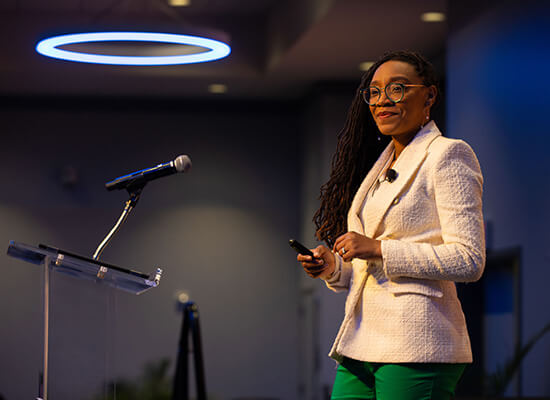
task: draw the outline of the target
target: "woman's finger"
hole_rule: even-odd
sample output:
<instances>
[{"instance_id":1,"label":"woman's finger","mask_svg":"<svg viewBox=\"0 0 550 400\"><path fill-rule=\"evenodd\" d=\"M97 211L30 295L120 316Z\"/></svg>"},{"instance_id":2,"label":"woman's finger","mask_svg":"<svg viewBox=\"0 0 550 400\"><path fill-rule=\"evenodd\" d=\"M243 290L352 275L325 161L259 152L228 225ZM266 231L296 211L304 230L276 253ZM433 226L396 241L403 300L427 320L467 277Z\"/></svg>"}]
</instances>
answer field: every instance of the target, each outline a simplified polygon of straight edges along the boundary
<instances>
[{"instance_id":1,"label":"woman's finger","mask_svg":"<svg viewBox=\"0 0 550 400\"><path fill-rule=\"evenodd\" d=\"M324 264L320 265L303 265L304 269L309 272L320 272L326 268L326 265Z\"/></svg>"},{"instance_id":2,"label":"woman's finger","mask_svg":"<svg viewBox=\"0 0 550 400\"><path fill-rule=\"evenodd\" d=\"M355 256L354 251L346 251L342 257L343 261L348 262L350 262Z\"/></svg>"},{"instance_id":3,"label":"woman's finger","mask_svg":"<svg viewBox=\"0 0 550 400\"><path fill-rule=\"evenodd\" d=\"M349 250L351 246L349 241L347 240L342 240L339 244L337 248L335 250L340 256L344 257L344 256Z\"/></svg>"},{"instance_id":4,"label":"woman's finger","mask_svg":"<svg viewBox=\"0 0 550 400\"><path fill-rule=\"evenodd\" d=\"M312 250L314 257L303 255L297 255L297 259L301 264L303 268L305 273L310 277L315 278L322 276L327 273L326 271L334 269L334 256L330 249L322 245L320 245L313 249Z\"/></svg>"},{"instance_id":5,"label":"woman's finger","mask_svg":"<svg viewBox=\"0 0 550 400\"><path fill-rule=\"evenodd\" d=\"M346 244L351 240L350 233L347 233L338 237L335 243L333 251L338 252L341 254L340 252L342 248L345 248Z\"/></svg>"},{"instance_id":6,"label":"woman's finger","mask_svg":"<svg viewBox=\"0 0 550 400\"><path fill-rule=\"evenodd\" d=\"M336 252L340 248L342 240L344 240L344 235L342 235L337 238L333 246L333 251Z\"/></svg>"},{"instance_id":7,"label":"woman's finger","mask_svg":"<svg viewBox=\"0 0 550 400\"><path fill-rule=\"evenodd\" d=\"M314 262L312 257L308 255L297 254L297 260L300 262Z\"/></svg>"}]
</instances>

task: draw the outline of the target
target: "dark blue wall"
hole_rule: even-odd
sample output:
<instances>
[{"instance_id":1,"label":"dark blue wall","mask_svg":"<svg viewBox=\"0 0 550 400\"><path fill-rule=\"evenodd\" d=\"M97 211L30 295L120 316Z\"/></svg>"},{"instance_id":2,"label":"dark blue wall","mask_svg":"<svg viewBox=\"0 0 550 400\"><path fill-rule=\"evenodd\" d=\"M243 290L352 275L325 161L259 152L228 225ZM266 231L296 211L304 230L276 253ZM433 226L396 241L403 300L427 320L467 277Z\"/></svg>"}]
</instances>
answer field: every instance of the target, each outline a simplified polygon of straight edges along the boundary
<instances>
[{"instance_id":1,"label":"dark blue wall","mask_svg":"<svg viewBox=\"0 0 550 400\"><path fill-rule=\"evenodd\" d=\"M549 119L550 115L550 3L541 1L505 2L450 2L450 33L447 52L447 132L449 136L462 138L468 141L477 153L485 178L484 207L485 216L492 226L492 240L487 244L495 250L519 246L522 250L522 334L524 343L550 321L550 311L546 294L550 273L550 252L548 227L550 222L550 157L547 152L550 147ZM550 335L546 336L530 352L523 365L523 394L530 396L550 395Z\"/></svg>"}]
</instances>

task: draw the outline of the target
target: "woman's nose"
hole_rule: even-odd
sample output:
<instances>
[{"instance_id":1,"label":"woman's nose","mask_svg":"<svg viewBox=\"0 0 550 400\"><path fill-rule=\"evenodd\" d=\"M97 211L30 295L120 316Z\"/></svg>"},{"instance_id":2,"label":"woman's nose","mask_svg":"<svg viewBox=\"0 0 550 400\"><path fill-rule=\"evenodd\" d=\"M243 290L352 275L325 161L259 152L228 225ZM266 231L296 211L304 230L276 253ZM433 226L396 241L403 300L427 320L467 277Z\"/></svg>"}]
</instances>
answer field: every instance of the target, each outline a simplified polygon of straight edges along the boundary
<instances>
[{"instance_id":1,"label":"woman's nose","mask_svg":"<svg viewBox=\"0 0 550 400\"><path fill-rule=\"evenodd\" d=\"M385 90L381 90L380 93L380 95L377 102L376 101L376 106L380 106L379 105L388 103L388 102L392 104L394 103L387 95Z\"/></svg>"}]
</instances>

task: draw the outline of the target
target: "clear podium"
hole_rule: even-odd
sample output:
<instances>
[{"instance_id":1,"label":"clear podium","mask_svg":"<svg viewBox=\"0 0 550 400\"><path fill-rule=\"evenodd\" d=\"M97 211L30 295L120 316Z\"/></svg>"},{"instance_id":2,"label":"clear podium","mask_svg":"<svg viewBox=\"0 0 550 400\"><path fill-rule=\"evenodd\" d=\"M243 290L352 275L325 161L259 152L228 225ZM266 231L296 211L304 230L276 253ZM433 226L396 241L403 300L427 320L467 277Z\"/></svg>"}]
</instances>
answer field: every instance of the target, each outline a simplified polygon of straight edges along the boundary
<instances>
[{"instance_id":1,"label":"clear podium","mask_svg":"<svg viewBox=\"0 0 550 400\"><path fill-rule=\"evenodd\" d=\"M114 335L113 327L116 322L116 294L119 290L138 295L159 285L162 273L160 268L149 274L121 267L45 245L32 246L10 240L7 255L43 267L43 366L37 383L38 399L47 400L50 394L52 399L74 398L96 400L112 399L116 397L113 378L116 347L112 339Z\"/></svg>"}]
</instances>

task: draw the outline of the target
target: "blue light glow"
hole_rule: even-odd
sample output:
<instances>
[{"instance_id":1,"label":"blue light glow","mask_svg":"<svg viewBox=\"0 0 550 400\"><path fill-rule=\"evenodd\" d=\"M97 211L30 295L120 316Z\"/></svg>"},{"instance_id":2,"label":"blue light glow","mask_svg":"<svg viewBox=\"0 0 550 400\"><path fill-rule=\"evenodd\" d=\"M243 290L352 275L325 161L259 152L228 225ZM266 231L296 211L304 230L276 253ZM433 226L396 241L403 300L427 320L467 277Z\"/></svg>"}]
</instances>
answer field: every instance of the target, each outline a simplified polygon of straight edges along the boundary
<instances>
[{"instance_id":1,"label":"blue light glow","mask_svg":"<svg viewBox=\"0 0 550 400\"><path fill-rule=\"evenodd\" d=\"M211 61L223 58L230 54L231 48L226 44L216 40L195 36L175 34L143 32L94 32L57 36L45 39L39 42L36 47L36 52L49 57L78 62L119 65L171 65L197 63ZM91 42L105 42L107 41L126 41L167 43L197 46L209 49L203 52L191 54L163 56L124 56L92 54L59 49L58 46Z\"/></svg>"}]
</instances>

